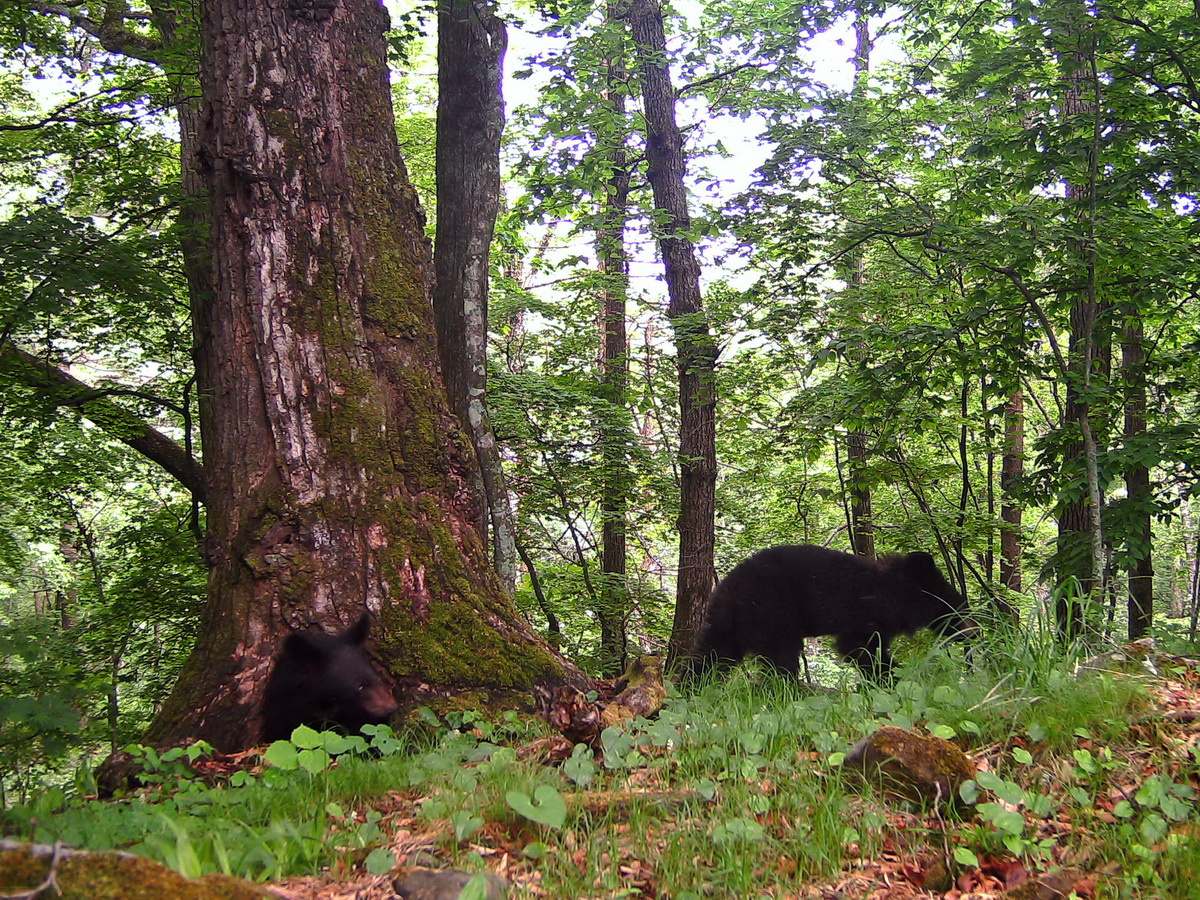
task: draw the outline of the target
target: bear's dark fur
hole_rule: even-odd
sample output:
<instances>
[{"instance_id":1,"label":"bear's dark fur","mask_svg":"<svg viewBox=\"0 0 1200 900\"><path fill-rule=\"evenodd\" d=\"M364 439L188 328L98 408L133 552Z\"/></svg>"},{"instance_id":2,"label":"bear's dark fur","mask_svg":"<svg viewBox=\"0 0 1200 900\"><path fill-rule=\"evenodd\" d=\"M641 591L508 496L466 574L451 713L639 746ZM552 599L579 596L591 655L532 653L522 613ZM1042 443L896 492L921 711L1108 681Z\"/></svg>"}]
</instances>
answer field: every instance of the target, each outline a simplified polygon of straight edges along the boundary
<instances>
[{"instance_id":1,"label":"bear's dark fur","mask_svg":"<svg viewBox=\"0 0 1200 900\"><path fill-rule=\"evenodd\" d=\"M929 553L917 552L873 560L814 545L781 545L759 551L735 567L715 588L709 604L706 622L693 649L689 669L694 674L713 666L725 668L752 654L764 657L786 673L798 673L803 638L833 634L837 650L874 681L890 679L892 662L889 646L894 636L931 626L945 635L970 629L966 602L944 577Z\"/></svg>"},{"instance_id":2,"label":"bear's dark fur","mask_svg":"<svg viewBox=\"0 0 1200 900\"><path fill-rule=\"evenodd\" d=\"M262 706L262 740L269 741L289 738L296 727L302 724L317 728L336 727L355 734L366 724L385 724L398 708L391 693L372 666L364 646L369 634L369 617L365 613L355 624L341 633L331 634L320 631L291 631L285 638L265 687Z\"/></svg>"}]
</instances>

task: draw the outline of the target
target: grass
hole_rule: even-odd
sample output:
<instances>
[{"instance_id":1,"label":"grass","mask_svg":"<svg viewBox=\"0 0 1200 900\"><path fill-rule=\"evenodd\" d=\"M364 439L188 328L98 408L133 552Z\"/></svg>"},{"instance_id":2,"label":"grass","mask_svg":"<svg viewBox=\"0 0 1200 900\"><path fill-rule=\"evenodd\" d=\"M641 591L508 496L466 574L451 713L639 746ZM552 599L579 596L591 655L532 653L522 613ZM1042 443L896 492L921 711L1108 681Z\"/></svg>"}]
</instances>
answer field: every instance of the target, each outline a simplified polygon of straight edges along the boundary
<instances>
[{"instance_id":1,"label":"grass","mask_svg":"<svg viewBox=\"0 0 1200 900\"><path fill-rule=\"evenodd\" d=\"M335 765L317 765L324 750L344 751L344 738L308 737L308 768L291 752L291 769L268 764L219 787L168 774L163 787L106 804L52 793L4 814L4 832L87 847L131 847L193 876L210 870L274 880L317 871L339 880L367 870L379 875L419 850L425 860L470 871L502 869L518 897L809 897L840 884L848 896L868 896L873 883L931 878L939 866L982 890L1017 867L1033 875L1069 864L1094 877L1096 897L1200 898L1192 873L1200 863L1200 833L1193 787L1200 778L1200 750L1187 726L1169 726L1156 711L1164 682L1137 675L1073 674L1071 661L1022 635L977 650L966 665L958 648L927 647L891 690L861 688L847 675L836 693L816 692L748 665L688 696L673 695L658 717L606 735L602 760L581 746L557 766L546 763L553 736L511 714L497 725L469 717L394 738L382 732L374 754L341 753ZM956 741L982 765L970 806L943 815L895 801L850 781L839 762L852 743L884 724L925 731ZM1200 692L1193 673L1174 673L1176 696Z\"/></svg>"}]
</instances>

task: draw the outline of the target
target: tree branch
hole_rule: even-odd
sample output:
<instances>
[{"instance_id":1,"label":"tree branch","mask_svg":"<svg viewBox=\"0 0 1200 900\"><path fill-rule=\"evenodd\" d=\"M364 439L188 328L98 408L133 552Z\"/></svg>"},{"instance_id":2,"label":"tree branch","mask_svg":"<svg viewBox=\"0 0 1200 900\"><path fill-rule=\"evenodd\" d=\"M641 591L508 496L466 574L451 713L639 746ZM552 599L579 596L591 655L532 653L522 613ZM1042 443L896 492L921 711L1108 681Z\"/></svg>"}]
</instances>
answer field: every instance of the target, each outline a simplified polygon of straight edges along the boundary
<instances>
[{"instance_id":1,"label":"tree branch","mask_svg":"<svg viewBox=\"0 0 1200 900\"><path fill-rule=\"evenodd\" d=\"M1186 104L1191 108L1195 108L1195 104L1200 102L1200 90L1183 55L1167 44L1166 40L1156 33L1148 24L1133 16L1125 17L1108 12L1107 16L1114 21L1136 28L1159 40L1162 51L1178 68L1181 76L1186 82L1182 85L1188 93L1190 102ZM1141 78L1175 99L1180 99L1166 89L1174 85L1164 86L1150 74L1143 74Z\"/></svg>"},{"instance_id":2,"label":"tree branch","mask_svg":"<svg viewBox=\"0 0 1200 900\"><path fill-rule=\"evenodd\" d=\"M725 70L720 71L713 74L681 86L676 91L676 99L682 97L685 93L699 88L711 83L725 79L740 71L748 69L761 69L766 67L766 63L744 63Z\"/></svg>"},{"instance_id":3,"label":"tree branch","mask_svg":"<svg viewBox=\"0 0 1200 900\"><path fill-rule=\"evenodd\" d=\"M129 411L107 399L105 393L113 393L95 389L48 362L9 343L0 345L0 372L39 391L47 404L52 407L74 407L109 435L121 441L161 467L183 485L201 503L205 502L205 484L203 467L176 442L149 425Z\"/></svg>"},{"instance_id":4,"label":"tree branch","mask_svg":"<svg viewBox=\"0 0 1200 900\"><path fill-rule=\"evenodd\" d=\"M161 41L129 29L125 24L128 19L141 20L146 16L129 12L127 0L108 0L103 9L103 18L98 22L72 3L29 2L29 10L66 19L74 26L97 39L104 50L161 66L164 46Z\"/></svg>"}]
</instances>

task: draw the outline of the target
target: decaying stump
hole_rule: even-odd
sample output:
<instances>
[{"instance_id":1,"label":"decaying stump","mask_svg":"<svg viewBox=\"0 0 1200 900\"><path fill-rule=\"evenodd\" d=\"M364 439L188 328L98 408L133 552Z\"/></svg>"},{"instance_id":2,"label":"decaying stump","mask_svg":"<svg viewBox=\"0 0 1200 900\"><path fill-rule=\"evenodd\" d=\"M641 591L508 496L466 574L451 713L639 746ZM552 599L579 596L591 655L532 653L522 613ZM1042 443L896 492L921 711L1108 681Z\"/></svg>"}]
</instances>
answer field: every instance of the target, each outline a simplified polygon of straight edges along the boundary
<instances>
[{"instance_id":1,"label":"decaying stump","mask_svg":"<svg viewBox=\"0 0 1200 900\"><path fill-rule=\"evenodd\" d=\"M551 725L573 743L583 743L594 749L600 748L600 736L606 727L619 726L637 717L650 717L657 713L666 697L662 657L655 655L644 655L632 661L624 674L594 700L589 700L583 692L566 684L550 691L539 691L537 697L539 712Z\"/></svg>"}]
</instances>

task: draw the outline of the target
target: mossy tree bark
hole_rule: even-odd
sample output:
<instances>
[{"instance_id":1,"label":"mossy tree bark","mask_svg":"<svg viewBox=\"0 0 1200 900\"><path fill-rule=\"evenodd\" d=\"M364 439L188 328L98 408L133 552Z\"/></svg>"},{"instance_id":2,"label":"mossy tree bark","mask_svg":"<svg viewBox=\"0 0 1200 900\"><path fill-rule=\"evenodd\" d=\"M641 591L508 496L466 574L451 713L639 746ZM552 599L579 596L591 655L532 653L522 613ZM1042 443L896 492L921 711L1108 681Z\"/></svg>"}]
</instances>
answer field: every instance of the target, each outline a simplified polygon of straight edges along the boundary
<instances>
[{"instance_id":1,"label":"mossy tree bark","mask_svg":"<svg viewBox=\"0 0 1200 900\"><path fill-rule=\"evenodd\" d=\"M193 652L147 739L161 743L201 737L226 750L255 740L257 706L279 638L289 627L350 625L366 608L377 618L376 653L396 680L452 693L513 692L580 676L532 633L508 601L479 540L473 447L449 408L440 378L430 295L430 261L421 212L397 148L386 66L386 14L377 0L209 0L202 4L204 126L201 150L212 202L213 293L198 304L196 356L202 391L210 594Z\"/></svg>"}]
</instances>

